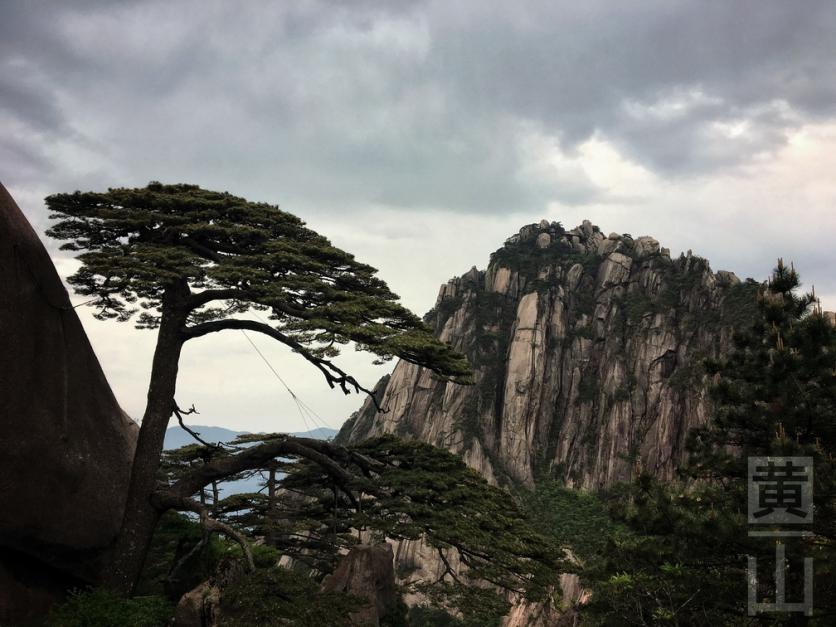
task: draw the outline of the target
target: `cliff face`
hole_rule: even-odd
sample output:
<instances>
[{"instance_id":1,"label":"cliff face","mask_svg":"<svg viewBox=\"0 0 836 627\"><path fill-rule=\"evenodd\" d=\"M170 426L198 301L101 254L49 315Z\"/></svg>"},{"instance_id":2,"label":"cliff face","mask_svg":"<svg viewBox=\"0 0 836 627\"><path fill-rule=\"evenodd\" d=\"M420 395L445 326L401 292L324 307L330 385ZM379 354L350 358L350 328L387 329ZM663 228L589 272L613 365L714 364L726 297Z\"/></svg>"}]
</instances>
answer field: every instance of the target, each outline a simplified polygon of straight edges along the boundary
<instances>
[{"instance_id":1,"label":"cliff face","mask_svg":"<svg viewBox=\"0 0 836 627\"><path fill-rule=\"evenodd\" d=\"M552 476L570 486L596 489L630 477L639 467L666 478L683 458L687 430L707 420L707 402L701 361L727 351L734 329L754 316L756 284L724 271L713 273L706 261L689 253L673 260L654 238L603 233L587 221L571 231L545 221L525 227L493 255L486 271L473 270L442 285L435 308L425 317L438 336L466 354L475 371L475 386L463 386L440 381L429 371L401 361L378 385L377 393L388 413L378 413L369 401L346 423L338 437L343 441L357 441L386 432L417 439L460 453L466 462L493 482L532 485L537 477Z\"/></svg>"},{"instance_id":2,"label":"cliff face","mask_svg":"<svg viewBox=\"0 0 836 627\"><path fill-rule=\"evenodd\" d=\"M0 600L0 624L22 625L37 621L67 589L83 585L95 577L100 554L115 537L121 522L138 426L119 407L47 251L8 192L0 185L0 390Z\"/></svg>"}]
</instances>

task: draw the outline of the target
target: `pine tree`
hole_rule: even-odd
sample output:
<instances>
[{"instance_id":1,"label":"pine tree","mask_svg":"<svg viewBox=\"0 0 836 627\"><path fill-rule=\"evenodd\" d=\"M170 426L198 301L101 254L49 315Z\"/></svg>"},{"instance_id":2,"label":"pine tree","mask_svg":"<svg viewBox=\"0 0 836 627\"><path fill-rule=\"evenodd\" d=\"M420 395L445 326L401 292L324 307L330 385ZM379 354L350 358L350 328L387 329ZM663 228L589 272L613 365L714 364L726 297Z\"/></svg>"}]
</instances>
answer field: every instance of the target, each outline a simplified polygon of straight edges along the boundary
<instances>
[{"instance_id":1,"label":"pine tree","mask_svg":"<svg viewBox=\"0 0 836 627\"><path fill-rule=\"evenodd\" d=\"M197 186L153 183L144 188L52 195L45 200L55 222L47 235L65 242L61 249L79 252L80 268L68 281L80 295L90 296L99 318L126 321L136 316L137 327L157 330L157 337L147 401L137 444L123 524L106 574L109 586L128 594L136 584L160 511L176 503L153 498L165 432L170 416L178 411L175 395L180 353L185 342L224 330L246 330L263 334L286 345L318 370L330 387L349 393L369 391L331 360L347 342L384 360L396 357L433 369L438 375L465 382L469 370L464 358L433 337L427 327L402 305L370 266L361 263L306 226L300 219L269 204L251 202L230 194L204 190ZM269 317L269 323L258 319L260 311Z\"/></svg>"},{"instance_id":2,"label":"pine tree","mask_svg":"<svg viewBox=\"0 0 836 627\"><path fill-rule=\"evenodd\" d=\"M706 371L713 377L712 396L713 412L709 424L689 434L690 461L681 470L681 481L666 485L645 475L609 495L617 519L626 523L632 532L612 543L607 566L589 576L595 590L589 612L603 624L761 624L762 618L776 624L793 624L808 620L797 614L777 614L747 618L747 556L755 556L759 563L759 598L774 596L774 583L768 576L775 559L774 540L748 536L747 481L748 457L769 456L813 457L813 524L802 528L813 533L792 543L791 553L798 558L787 576L787 585L798 598L804 580L799 565L802 556L814 558L814 624L828 624L836 609L832 583L836 551L836 364L836 329L823 313L814 293L798 294L800 282L797 272L780 261L757 299L760 315L752 330L736 337L734 349L727 359L706 364Z\"/></svg>"},{"instance_id":3,"label":"pine tree","mask_svg":"<svg viewBox=\"0 0 836 627\"><path fill-rule=\"evenodd\" d=\"M506 491L490 485L455 454L423 443L402 441L385 435L345 449L348 458L342 466L367 480L363 486L349 493L338 490L321 467L309 461L285 464L275 494L272 512L262 495L234 495L220 502L229 512L224 520L244 526L256 537L277 530L273 544L283 556L292 557L296 565L306 570L306 576L321 577L334 569L341 555L354 544L398 540L421 541L426 548L435 550L442 568L439 575L426 579L410 575L407 592L418 592L441 608L455 608L464 616L466 625L486 625L495 622L509 610L505 595L539 601L547 598L560 574L570 568L558 543L537 531L531 519Z\"/></svg>"}]
</instances>

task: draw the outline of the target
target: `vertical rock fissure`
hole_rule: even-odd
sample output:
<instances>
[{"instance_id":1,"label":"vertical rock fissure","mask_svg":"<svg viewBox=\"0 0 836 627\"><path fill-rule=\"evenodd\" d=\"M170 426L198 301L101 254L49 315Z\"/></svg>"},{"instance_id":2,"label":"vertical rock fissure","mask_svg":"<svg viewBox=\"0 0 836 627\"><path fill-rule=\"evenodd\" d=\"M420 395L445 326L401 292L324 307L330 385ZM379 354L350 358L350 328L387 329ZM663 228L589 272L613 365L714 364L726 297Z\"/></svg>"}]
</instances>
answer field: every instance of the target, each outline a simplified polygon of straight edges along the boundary
<instances>
[{"instance_id":1,"label":"vertical rock fissure","mask_svg":"<svg viewBox=\"0 0 836 627\"><path fill-rule=\"evenodd\" d=\"M687 429L704 422L707 412L699 366L703 358L716 357L729 348L732 332L753 318L756 282L739 280L731 272L712 272L706 261L689 253L674 258L652 238L603 233L589 222L567 232L560 224L545 222L524 227L493 254L485 272L474 269L442 286L435 307L425 318L440 338L465 351L476 372L476 388L459 388L431 380L412 364L398 364L381 392L390 414L379 414L367 403L338 437L353 442L388 431L453 449L491 480L533 485L538 476L554 476L572 486L594 489L631 477L637 463L660 475L668 475L683 457Z\"/></svg>"}]
</instances>

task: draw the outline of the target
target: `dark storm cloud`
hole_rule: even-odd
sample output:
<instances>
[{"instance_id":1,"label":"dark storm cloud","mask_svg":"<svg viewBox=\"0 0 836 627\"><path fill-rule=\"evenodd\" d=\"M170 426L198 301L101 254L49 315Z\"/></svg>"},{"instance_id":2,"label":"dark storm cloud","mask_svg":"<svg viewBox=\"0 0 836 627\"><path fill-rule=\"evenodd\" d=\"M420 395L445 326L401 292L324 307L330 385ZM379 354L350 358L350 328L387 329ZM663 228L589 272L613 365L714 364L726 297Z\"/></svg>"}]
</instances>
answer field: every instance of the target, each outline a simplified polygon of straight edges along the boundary
<instances>
[{"instance_id":1,"label":"dark storm cloud","mask_svg":"<svg viewBox=\"0 0 836 627\"><path fill-rule=\"evenodd\" d=\"M477 212L534 210L553 200L573 204L602 201L602 191L569 164L531 167L530 139L568 154L590 137L601 137L647 168L668 176L703 174L740 165L784 145L787 135L805 123L836 115L836 12L830 2L665 2L422 3L251 3L241 6L217 2L10 2L0 22L0 107L19 129L29 129L30 155L59 134L66 147L52 158L63 158L80 146L75 170L87 180L92 172L137 185L153 178L196 181L314 207L355 206L368 203ZM15 178L15 164L3 161L5 176Z\"/></svg>"},{"instance_id":2,"label":"dark storm cloud","mask_svg":"<svg viewBox=\"0 0 836 627\"><path fill-rule=\"evenodd\" d=\"M592 2L547 3L535 15L513 2L482 18L465 11L437 21L442 31L438 51L450 89L465 91L468 100L539 120L570 144L586 140L596 129L622 146L632 155L660 170L697 171L724 166L782 142L783 134L797 122L784 116L763 116L763 110L784 103L804 117L831 117L836 111L836 12L832 3L738 2L640 2L636 3ZM754 117L750 139L723 141L711 131L714 124ZM714 151L702 152L701 144L708 139L720 144ZM698 156L688 159L671 159L671 154L691 152Z\"/></svg>"},{"instance_id":3,"label":"dark storm cloud","mask_svg":"<svg viewBox=\"0 0 836 627\"><path fill-rule=\"evenodd\" d=\"M834 233L832 167L836 110L836 8L831 1L768 0L467 2L370 1L226 2L211 0L54 0L0 1L0 177L41 233L49 222L41 200L50 193L161 181L194 183L280 204L374 266L411 308L423 312L431 306L439 283L476 263L483 266L490 252L521 225L545 217L573 226L588 217L605 229L652 235L675 251L691 248L719 267L764 279L778 254L794 260L806 279L836 303L830 248ZM230 336L188 348L178 386L184 398L199 400L204 419L249 420L228 425L254 431L277 431L276 415L293 416L297 409L241 337ZM151 335L82 318L120 400L133 415L141 415L153 345ZM337 423L357 407L355 397L329 396L289 354L271 356L295 389ZM343 364L369 386L379 375L360 356ZM76 263L46 240L63 277Z\"/></svg>"}]
</instances>

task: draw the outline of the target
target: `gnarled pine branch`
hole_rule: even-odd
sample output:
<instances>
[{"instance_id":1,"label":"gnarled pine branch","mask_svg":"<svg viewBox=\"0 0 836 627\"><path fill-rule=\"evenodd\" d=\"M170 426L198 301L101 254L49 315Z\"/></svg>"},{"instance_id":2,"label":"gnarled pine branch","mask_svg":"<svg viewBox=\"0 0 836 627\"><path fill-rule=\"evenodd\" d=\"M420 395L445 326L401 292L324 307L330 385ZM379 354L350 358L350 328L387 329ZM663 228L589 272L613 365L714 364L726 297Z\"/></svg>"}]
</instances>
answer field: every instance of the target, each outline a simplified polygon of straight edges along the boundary
<instances>
[{"instance_id":1,"label":"gnarled pine branch","mask_svg":"<svg viewBox=\"0 0 836 627\"><path fill-rule=\"evenodd\" d=\"M225 330L247 330L264 334L288 346L298 353L305 359L319 369L332 389L338 386L345 394L350 394L352 388L356 393L363 392L370 396L378 411L384 412L373 392L360 384L355 378L344 371L331 361L314 355L311 351L295 339L267 324L255 321L233 318L231 319L212 321L189 326L182 329L182 333L186 340Z\"/></svg>"}]
</instances>

